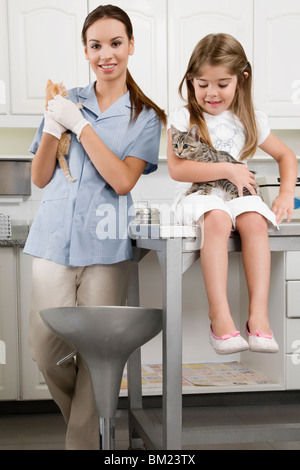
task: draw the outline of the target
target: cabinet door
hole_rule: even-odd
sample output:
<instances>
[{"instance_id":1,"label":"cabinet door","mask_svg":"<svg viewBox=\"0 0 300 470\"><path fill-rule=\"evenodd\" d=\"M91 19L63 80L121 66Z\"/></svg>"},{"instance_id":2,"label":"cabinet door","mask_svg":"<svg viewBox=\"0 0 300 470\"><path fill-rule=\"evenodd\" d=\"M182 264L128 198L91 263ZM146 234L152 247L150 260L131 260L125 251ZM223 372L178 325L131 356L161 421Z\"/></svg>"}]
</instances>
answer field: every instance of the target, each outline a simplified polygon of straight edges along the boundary
<instances>
[{"instance_id":1,"label":"cabinet door","mask_svg":"<svg viewBox=\"0 0 300 470\"><path fill-rule=\"evenodd\" d=\"M16 260L13 248L0 247L0 338L1 342L0 345L1 351L0 360L0 400L14 400L19 398L18 387L18 377L19 373L18 358L18 333L17 310L17 291L16 268Z\"/></svg>"},{"instance_id":2,"label":"cabinet door","mask_svg":"<svg viewBox=\"0 0 300 470\"><path fill-rule=\"evenodd\" d=\"M40 114L44 112L45 104L45 89L48 78L56 82L63 81L67 89L76 86L85 86L89 81L89 72L81 41L81 29L87 13L87 4L86 0L32 0L8 0L8 18L10 53L11 87L11 96L12 114Z\"/></svg>"},{"instance_id":3,"label":"cabinet door","mask_svg":"<svg viewBox=\"0 0 300 470\"><path fill-rule=\"evenodd\" d=\"M123 9L131 19L135 41L135 50L134 55L129 58L128 67L132 76L142 91L160 107L166 110L168 105L167 100L167 31L166 0L117 0L112 3ZM89 6L90 12L99 5L99 1L95 0L89 0Z\"/></svg>"},{"instance_id":4,"label":"cabinet door","mask_svg":"<svg viewBox=\"0 0 300 470\"><path fill-rule=\"evenodd\" d=\"M227 33L232 35L238 39L242 44L248 57L248 61L252 61L252 36L253 4L252 0L232 0L228 1L212 0L208 2L204 0L171 0L168 4L168 37L169 59L169 104L171 110L183 104L178 95L178 87L186 71L189 59L194 48L201 38L211 33Z\"/></svg>"},{"instance_id":5,"label":"cabinet door","mask_svg":"<svg viewBox=\"0 0 300 470\"><path fill-rule=\"evenodd\" d=\"M254 52L255 74L254 96L256 106L264 111L271 117L280 117L293 118L300 117L300 62L298 58L298 47L300 43L300 2L296 0L263 0L255 0L254 17Z\"/></svg>"},{"instance_id":6,"label":"cabinet door","mask_svg":"<svg viewBox=\"0 0 300 470\"><path fill-rule=\"evenodd\" d=\"M9 81L8 68L9 70L8 61L8 50L7 27L6 0L0 0L0 114L7 114L9 109L8 98L8 85Z\"/></svg>"},{"instance_id":7,"label":"cabinet door","mask_svg":"<svg viewBox=\"0 0 300 470\"><path fill-rule=\"evenodd\" d=\"M50 399L51 396L42 373L39 370L36 363L32 359L28 342L28 327L31 301L32 257L24 254L20 250L19 257L19 287L20 305L19 309L20 321L20 343L21 371L20 375L21 379L21 400L40 399Z\"/></svg>"}]
</instances>

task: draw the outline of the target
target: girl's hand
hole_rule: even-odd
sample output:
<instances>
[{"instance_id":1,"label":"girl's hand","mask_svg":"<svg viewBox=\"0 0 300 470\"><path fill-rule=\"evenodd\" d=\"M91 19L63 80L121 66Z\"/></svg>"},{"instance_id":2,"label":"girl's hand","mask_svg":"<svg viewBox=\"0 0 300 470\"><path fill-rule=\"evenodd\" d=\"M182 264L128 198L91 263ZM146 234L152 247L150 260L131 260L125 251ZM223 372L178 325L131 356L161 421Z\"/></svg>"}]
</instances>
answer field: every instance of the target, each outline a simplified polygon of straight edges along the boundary
<instances>
[{"instance_id":1,"label":"girl's hand","mask_svg":"<svg viewBox=\"0 0 300 470\"><path fill-rule=\"evenodd\" d=\"M87 120L83 118L82 114L79 110L77 106L71 101L65 98L60 95L56 95L54 99L49 101L48 105L48 109L49 115L53 117L56 121L66 128L69 129L77 135L77 139L80 140L81 131L86 125L90 124Z\"/></svg>"},{"instance_id":2,"label":"girl's hand","mask_svg":"<svg viewBox=\"0 0 300 470\"><path fill-rule=\"evenodd\" d=\"M273 202L271 210L275 213L277 223L280 224L283 220L287 213L287 222L291 221L294 208L294 194L289 192L281 192L278 196Z\"/></svg>"},{"instance_id":3,"label":"girl's hand","mask_svg":"<svg viewBox=\"0 0 300 470\"><path fill-rule=\"evenodd\" d=\"M255 195L257 194L254 188L256 184L254 175L248 168L247 164L239 164L229 163L229 176L226 178L229 180L237 187L239 197L243 197L243 187L249 190L250 194Z\"/></svg>"}]
</instances>

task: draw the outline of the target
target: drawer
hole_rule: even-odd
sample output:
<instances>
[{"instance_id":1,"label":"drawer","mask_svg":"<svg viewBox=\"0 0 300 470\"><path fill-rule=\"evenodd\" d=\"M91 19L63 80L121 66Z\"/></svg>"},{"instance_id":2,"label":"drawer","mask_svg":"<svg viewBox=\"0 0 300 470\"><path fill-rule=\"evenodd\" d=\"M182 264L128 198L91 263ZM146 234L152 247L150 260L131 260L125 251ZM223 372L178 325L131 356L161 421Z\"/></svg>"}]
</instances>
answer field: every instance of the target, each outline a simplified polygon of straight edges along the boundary
<instances>
[{"instance_id":1,"label":"drawer","mask_svg":"<svg viewBox=\"0 0 300 470\"><path fill-rule=\"evenodd\" d=\"M300 251L295 251L297 252L287 252L286 255L286 280L293 280L299 279L300 281Z\"/></svg>"},{"instance_id":2,"label":"drawer","mask_svg":"<svg viewBox=\"0 0 300 470\"><path fill-rule=\"evenodd\" d=\"M297 353L298 349L300 355L300 319L286 319L286 343L285 352L288 353Z\"/></svg>"},{"instance_id":3,"label":"drawer","mask_svg":"<svg viewBox=\"0 0 300 470\"><path fill-rule=\"evenodd\" d=\"M287 317L299 317L300 319L300 281L288 281L286 285L287 301Z\"/></svg>"},{"instance_id":4,"label":"drawer","mask_svg":"<svg viewBox=\"0 0 300 470\"><path fill-rule=\"evenodd\" d=\"M285 383L286 387L287 390L291 390L293 389L300 390L300 353L298 354L287 354L285 358L286 368L286 379Z\"/></svg>"}]
</instances>

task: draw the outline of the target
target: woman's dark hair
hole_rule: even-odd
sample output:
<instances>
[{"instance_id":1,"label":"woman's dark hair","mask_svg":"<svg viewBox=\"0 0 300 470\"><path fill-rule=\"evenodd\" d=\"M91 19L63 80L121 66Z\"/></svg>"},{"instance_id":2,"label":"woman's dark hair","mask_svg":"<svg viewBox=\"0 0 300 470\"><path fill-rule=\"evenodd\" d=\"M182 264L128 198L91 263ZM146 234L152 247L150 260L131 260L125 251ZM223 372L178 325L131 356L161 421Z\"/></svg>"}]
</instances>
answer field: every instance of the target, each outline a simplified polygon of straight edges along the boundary
<instances>
[{"instance_id":1,"label":"woman's dark hair","mask_svg":"<svg viewBox=\"0 0 300 470\"><path fill-rule=\"evenodd\" d=\"M131 21L129 17L125 11L118 7L113 5L101 5L94 9L86 18L82 30L82 42L86 47L86 34L89 27L98 20L104 18L108 18L115 19L121 22L125 25L126 32L129 40L131 40L133 36L133 29ZM144 106L148 109L152 108L163 123L166 124L166 117L165 112L146 96L138 86L132 77L128 69L127 70L126 82L130 95L132 112L131 110L131 118L136 121Z\"/></svg>"}]
</instances>

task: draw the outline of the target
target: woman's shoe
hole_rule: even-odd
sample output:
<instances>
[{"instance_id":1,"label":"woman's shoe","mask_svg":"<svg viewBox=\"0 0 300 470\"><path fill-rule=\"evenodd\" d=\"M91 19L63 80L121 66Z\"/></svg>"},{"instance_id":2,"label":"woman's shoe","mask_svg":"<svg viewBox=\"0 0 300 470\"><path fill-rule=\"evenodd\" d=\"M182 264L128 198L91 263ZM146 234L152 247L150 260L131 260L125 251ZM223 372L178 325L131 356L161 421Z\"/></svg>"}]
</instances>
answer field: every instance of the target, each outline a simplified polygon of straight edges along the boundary
<instances>
[{"instance_id":1,"label":"woman's shoe","mask_svg":"<svg viewBox=\"0 0 300 470\"><path fill-rule=\"evenodd\" d=\"M249 347L248 343L244 339L241 335L239 331L236 331L230 334L224 335L220 337L215 336L210 325L209 338L210 343L216 352L221 355L237 353L238 352L247 350Z\"/></svg>"},{"instance_id":2,"label":"woman's shoe","mask_svg":"<svg viewBox=\"0 0 300 470\"><path fill-rule=\"evenodd\" d=\"M260 333L258 329L255 334L251 334L249 329L248 322L246 324L246 333L248 337L249 349L250 351L255 352L275 353L279 351L278 345L273 335L268 335Z\"/></svg>"}]
</instances>

